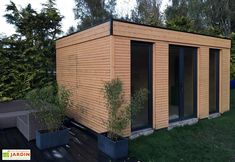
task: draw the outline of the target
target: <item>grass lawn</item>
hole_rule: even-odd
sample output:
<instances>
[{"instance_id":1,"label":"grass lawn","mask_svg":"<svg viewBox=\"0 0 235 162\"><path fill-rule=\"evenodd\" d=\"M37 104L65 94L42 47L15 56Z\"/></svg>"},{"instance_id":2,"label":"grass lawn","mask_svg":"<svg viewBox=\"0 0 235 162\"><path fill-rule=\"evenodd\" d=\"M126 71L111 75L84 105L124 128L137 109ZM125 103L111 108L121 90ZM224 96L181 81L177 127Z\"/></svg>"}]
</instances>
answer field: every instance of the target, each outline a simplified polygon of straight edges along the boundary
<instances>
[{"instance_id":1,"label":"grass lawn","mask_svg":"<svg viewBox=\"0 0 235 162\"><path fill-rule=\"evenodd\" d=\"M231 102L230 111L225 113L220 117L215 119L208 120L208 119L201 120L196 124L192 126L187 126L179 128L175 128L171 131L163 130L156 131L156 132L149 136L137 138L137 139L130 141L129 148L130 155L134 156L143 161L151 162L155 161L164 162L192 162L196 161L201 162L205 161L214 162L235 162L235 89L231 93Z\"/></svg>"}]
</instances>

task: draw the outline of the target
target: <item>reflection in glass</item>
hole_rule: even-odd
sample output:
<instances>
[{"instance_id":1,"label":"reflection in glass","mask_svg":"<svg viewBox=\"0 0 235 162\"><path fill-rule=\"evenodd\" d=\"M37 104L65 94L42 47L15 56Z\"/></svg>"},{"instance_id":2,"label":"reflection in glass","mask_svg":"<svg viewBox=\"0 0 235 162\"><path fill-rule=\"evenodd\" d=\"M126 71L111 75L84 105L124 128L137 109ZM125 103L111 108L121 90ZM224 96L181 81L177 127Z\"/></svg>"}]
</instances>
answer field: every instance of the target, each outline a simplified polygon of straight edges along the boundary
<instances>
[{"instance_id":1,"label":"reflection in glass","mask_svg":"<svg viewBox=\"0 0 235 162\"><path fill-rule=\"evenodd\" d=\"M150 49L152 46L148 44L144 44L138 43L134 42L136 43L132 43L131 60L131 93L132 95L137 91L140 89L144 89L142 88L148 89L148 80L150 73L148 70L149 70L149 65ZM149 108L148 101L146 101L141 110L133 117L132 122L132 129L137 129L145 127L148 127L150 123L149 122Z\"/></svg>"},{"instance_id":2,"label":"reflection in glass","mask_svg":"<svg viewBox=\"0 0 235 162\"><path fill-rule=\"evenodd\" d=\"M169 120L174 120L179 119L179 48L178 48L174 46L170 46L170 55L169 60L170 66L169 75L170 89L169 87L170 95L170 103L169 116Z\"/></svg>"},{"instance_id":3,"label":"reflection in glass","mask_svg":"<svg viewBox=\"0 0 235 162\"><path fill-rule=\"evenodd\" d=\"M218 85L217 75L219 75L218 67L219 65L217 61L219 56L219 51L214 49L210 49L209 60L209 112L212 113L218 112L217 97L218 97L217 88L219 88Z\"/></svg>"},{"instance_id":4,"label":"reflection in glass","mask_svg":"<svg viewBox=\"0 0 235 162\"><path fill-rule=\"evenodd\" d=\"M193 55L194 49L192 48L185 48L184 61L184 117L186 118L192 116L194 112L194 89L194 71L193 67L194 67L193 59Z\"/></svg>"},{"instance_id":5,"label":"reflection in glass","mask_svg":"<svg viewBox=\"0 0 235 162\"><path fill-rule=\"evenodd\" d=\"M179 46L171 45L169 51L169 106L169 119L171 122L177 120L182 120L184 119L193 117L195 112L196 106L195 102L196 98L196 77L196 48Z\"/></svg>"}]
</instances>

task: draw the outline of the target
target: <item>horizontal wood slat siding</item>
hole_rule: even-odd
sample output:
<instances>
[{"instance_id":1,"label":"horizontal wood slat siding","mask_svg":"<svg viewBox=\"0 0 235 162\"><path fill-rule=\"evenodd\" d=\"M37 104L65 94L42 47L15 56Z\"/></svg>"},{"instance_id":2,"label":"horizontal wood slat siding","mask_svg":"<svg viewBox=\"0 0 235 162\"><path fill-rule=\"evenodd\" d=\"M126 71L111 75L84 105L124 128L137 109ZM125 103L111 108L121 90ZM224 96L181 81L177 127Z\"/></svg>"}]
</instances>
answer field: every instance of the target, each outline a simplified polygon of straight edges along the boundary
<instances>
[{"instance_id":1,"label":"horizontal wood slat siding","mask_svg":"<svg viewBox=\"0 0 235 162\"><path fill-rule=\"evenodd\" d=\"M199 93L198 104L199 108L198 109L198 114L199 118L204 118L208 117L209 113L209 48L207 47L202 47L197 49L199 50L198 52L199 56L198 62L199 70L198 81L199 79L198 88Z\"/></svg>"},{"instance_id":2,"label":"horizontal wood slat siding","mask_svg":"<svg viewBox=\"0 0 235 162\"><path fill-rule=\"evenodd\" d=\"M154 119L153 124L154 129L159 129L168 127L169 123L169 93L169 80L168 76L169 70L169 44L182 45L191 45L182 43L172 42L156 41L151 42L154 43L153 50L153 76L153 94L154 92L153 99L153 112L156 114L153 114ZM197 45L198 51L198 102L198 118L207 118L209 114L209 50L210 46L203 46ZM126 37L114 36L115 39L114 44L114 52L115 58L114 65L114 70L115 76L119 77L124 82L125 90L125 94L128 94L127 99L130 95L130 86L129 87L126 85L130 85L130 51L130 46L131 40L134 40L150 42L149 40L141 39L137 39L133 37ZM227 111L229 107L228 105L229 101L229 83L228 85L229 77L229 55L230 57L229 49L222 49L226 55L221 56L223 60L221 60L223 63L221 79L226 79L221 83L222 89L226 90L223 93L224 97L221 96L223 102L221 105L223 111ZM125 131L125 135L131 134L130 128ZM190 46L195 47L194 44Z\"/></svg>"},{"instance_id":3,"label":"horizontal wood slat siding","mask_svg":"<svg viewBox=\"0 0 235 162\"><path fill-rule=\"evenodd\" d=\"M155 110L155 128L158 129L168 127L169 115L169 97L168 90L169 84L168 86L169 78L168 74L169 66L169 44L166 42L161 42L157 41L156 43L155 41L155 49L156 53L152 55L155 55L155 74L152 75L155 75L155 85L155 104L153 107Z\"/></svg>"},{"instance_id":4,"label":"horizontal wood slat siding","mask_svg":"<svg viewBox=\"0 0 235 162\"><path fill-rule=\"evenodd\" d=\"M221 107L220 112L223 113L229 110L230 108L230 50L228 49L222 49L220 52L220 57L221 61L220 62L221 66L220 66L221 68L220 73L221 71L220 77L221 85L220 83L221 89L220 96L221 94L221 100L220 100L222 103Z\"/></svg>"},{"instance_id":5,"label":"horizontal wood slat siding","mask_svg":"<svg viewBox=\"0 0 235 162\"><path fill-rule=\"evenodd\" d=\"M72 91L72 98L75 106L68 112L68 116L75 119L76 121L97 132L103 132L107 130L105 124L107 120L108 115L106 110L103 96L102 89L104 82L110 80L110 41L110 37L104 37L71 46L67 46L62 48L57 48L57 81L60 85L64 85L68 89Z\"/></svg>"},{"instance_id":6,"label":"horizontal wood slat siding","mask_svg":"<svg viewBox=\"0 0 235 162\"><path fill-rule=\"evenodd\" d=\"M77 50L76 46L70 46L69 48L65 48L57 49L56 54L56 75L57 81L59 85L64 87L71 92L71 96L70 98L73 103L76 103L77 94L76 91L76 83L77 85L76 78L76 66L77 68L76 59L76 54ZM71 112L76 111L76 107L74 106L67 112L69 115L70 117L71 113Z\"/></svg>"},{"instance_id":7,"label":"horizontal wood slat siding","mask_svg":"<svg viewBox=\"0 0 235 162\"><path fill-rule=\"evenodd\" d=\"M154 119L153 124L154 122L154 128L158 129L163 128L168 126L168 43L164 42L156 42L156 44L152 47L156 47L153 50L153 57L155 61L153 64L153 70L154 74L153 78L155 77L153 85L153 93L154 101L155 105L153 105L153 111L155 114L153 115ZM130 47L131 43L131 40L136 40L131 38L121 37L115 36L114 47L114 54L115 56L114 61L115 59L114 69L115 77L117 77L121 79L124 84L124 89L126 100L129 100L131 95L130 92L130 79L131 81L130 75L131 77L130 70L130 65L131 59L130 61L131 51ZM125 135L130 135L130 127L124 131Z\"/></svg>"},{"instance_id":8,"label":"horizontal wood slat siding","mask_svg":"<svg viewBox=\"0 0 235 162\"><path fill-rule=\"evenodd\" d=\"M113 28L113 35L109 36L110 32L110 22L105 23L92 28L61 39L56 42L57 53L56 56L57 80L60 85L63 85L72 92L71 100L76 104L68 111L68 115L82 124L99 133L106 131L106 127L105 123L108 118L108 113L106 109L102 91L101 90L105 81L111 80L113 78L118 78L122 80L126 100L129 101L131 97L131 40L145 41L153 43L153 128L158 129L168 127L169 121L169 78L168 74L169 66L169 44L190 46L198 48L198 118L204 118L208 117L209 111L209 48L216 48L221 50L220 55L220 112L222 113L229 110L229 95L230 91L229 87L230 73L230 53L231 41L227 40L199 35L149 27L114 21ZM124 132L125 137L131 135L131 124Z\"/></svg>"},{"instance_id":9,"label":"horizontal wood slat siding","mask_svg":"<svg viewBox=\"0 0 235 162\"><path fill-rule=\"evenodd\" d=\"M56 45L57 49L60 48L71 45L80 43L94 39L100 38L101 37L108 36L110 33L110 22L106 22L106 23L101 24L95 27L91 28L88 29L66 37L58 40L56 41Z\"/></svg>"},{"instance_id":10,"label":"horizontal wood slat siding","mask_svg":"<svg viewBox=\"0 0 235 162\"><path fill-rule=\"evenodd\" d=\"M131 65L130 64L131 60L130 59L131 55L130 50L131 52L130 45L130 39L128 39L124 37L119 37L115 36L114 39L114 76L115 78L119 78L123 83L123 88L125 99L126 101L130 101L131 94L130 90L131 91L130 87L131 85L130 81L131 77L130 69ZM131 132L131 129L129 125L128 128L123 132L125 136L129 136Z\"/></svg>"},{"instance_id":11,"label":"horizontal wood slat siding","mask_svg":"<svg viewBox=\"0 0 235 162\"><path fill-rule=\"evenodd\" d=\"M212 46L224 48L230 48L231 44L231 41L229 40L212 37L205 36L201 35L188 33L175 31L157 28L150 27L138 25L127 23L114 21L113 28L113 34L119 36L124 36L128 37L137 38L147 39L165 41L170 42L174 42L187 44L191 44L207 46Z\"/></svg>"}]
</instances>

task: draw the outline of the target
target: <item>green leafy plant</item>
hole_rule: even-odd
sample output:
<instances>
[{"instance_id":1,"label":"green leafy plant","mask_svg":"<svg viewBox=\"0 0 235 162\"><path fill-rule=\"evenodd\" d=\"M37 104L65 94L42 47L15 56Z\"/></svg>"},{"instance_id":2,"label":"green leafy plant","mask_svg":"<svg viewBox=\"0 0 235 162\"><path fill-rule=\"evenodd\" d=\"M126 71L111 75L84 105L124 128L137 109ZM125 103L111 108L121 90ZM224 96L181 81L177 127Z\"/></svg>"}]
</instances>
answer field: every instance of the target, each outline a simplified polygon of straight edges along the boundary
<instances>
[{"instance_id":1,"label":"green leafy plant","mask_svg":"<svg viewBox=\"0 0 235 162\"><path fill-rule=\"evenodd\" d=\"M46 86L50 82L55 82L55 52L56 54L55 45L55 41L56 39L62 31L61 21L63 17L56 7L55 0L49 0L44 4L42 4L42 8L39 12L32 8L31 4L29 4L23 8L19 7L12 1L6 6L6 11L4 16L9 24L13 25L16 30L16 32L10 36L0 35L0 68L1 66L0 75L0 102L10 100L23 98L32 89Z\"/></svg>"},{"instance_id":2,"label":"green leafy plant","mask_svg":"<svg viewBox=\"0 0 235 162\"><path fill-rule=\"evenodd\" d=\"M104 97L106 100L106 106L108 110L108 115L107 128L108 132L107 136L113 140L118 140L119 136L123 135L123 130L127 127L130 122L135 116L137 112L141 110L141 108L147 99L147 95L148 91L145 89L141 89L135 93L132 97L130 101L127 101L124 99L123 86L122 82L118 78L104 83Z\"/></svg>"},{"instance_id":3,"label":"green leafy plant","mask_svg":"<svg viewBox=\"0 0 235 162\"><path fill-rule=\"evenodd\" d=\"M232 33L232 37L231 35L232 41L231 55L231 59L230 68L231 66L230 71L230 77L231 79L235 79L235 33Z\"/></svg>"},{"instance_id":4,"label":"green leafy plant","mask_svg":"<svg viewBox=\"0 0 235 162\"><path fill-rule=\"evenodd\" d=\"M26 98L28 100L30 109L35 110L35 115L38 120L43 124L48 131L54 131L59 129L63 122L65 117L65 113L66 111L72 104L69 99L70 93L65 88L51 85L39 89L35 89L27 93Z\"/></svg>"}]
</instances>

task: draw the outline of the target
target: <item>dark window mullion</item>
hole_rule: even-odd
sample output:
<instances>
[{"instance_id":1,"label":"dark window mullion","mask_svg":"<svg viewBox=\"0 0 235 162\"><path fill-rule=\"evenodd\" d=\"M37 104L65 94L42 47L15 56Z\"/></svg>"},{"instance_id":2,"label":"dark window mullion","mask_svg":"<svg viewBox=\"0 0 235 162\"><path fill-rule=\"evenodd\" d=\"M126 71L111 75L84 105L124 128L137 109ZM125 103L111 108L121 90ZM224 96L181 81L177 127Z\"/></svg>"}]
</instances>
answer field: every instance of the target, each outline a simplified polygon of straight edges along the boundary
<instances>
[{"instance_id":1,"label":"dark window mullion","mask_svg":"<svg viewBox=\"0 0 235 162\"><path fill-rule=\"evenodd\" d=\"M219 111L219 86L220 88L219 83L220 67L219 69L220 65L219 54L219 50L217 50L215 51L216 57L216 108L218 113Z\"/></svg>"},{"instance_id":2,"label":"dark window mullion","mask_svg":"<svg viewBox=\"0 0 235 162\"><path fill-rule=\"evenodd\" d=\"M148 113L149 123L150 125L148 126L152 127L153 123L153 116L151 115L153 115L152 111L153 113L152 108L152 71L153 73L152 68L152 51L153 45L151 44L152 45L148 45L149 50L148 53L148 91L149 89L148 98Z\"/></svg>"},{"instance_id":3,"label":"dark window mullion","mask_svg":"<svg viewBox=\"0 0 235 162\"><path fill-rule=\"evenodd\" d=\"M179 90L180 91L179 93L180 97L179 95L180 102L179 107L179 119L183 119L184 115L184 55L185 51L183 47L180 47L179 50L179 87L180 85Z\"/></svg>"},{"instance_id":4,"label":"dark window mullion","mask_svg":"<svg viewBox=\"0 0 235 162\"><path fill-rule=\"evenodd\" d=\"M197 48L195 48L194 51L194 57L193 55L194 59L193 57L194 61L193 59L194 64L193 68L194 78L193 76L194 80L193 85L194 86L193 90L194 88L194 94L193 101L194 99L193 103L194 102L193 106L194 106L193 110L194 108L194 117L197 117Z\"/></svg>"}]
</instances>

